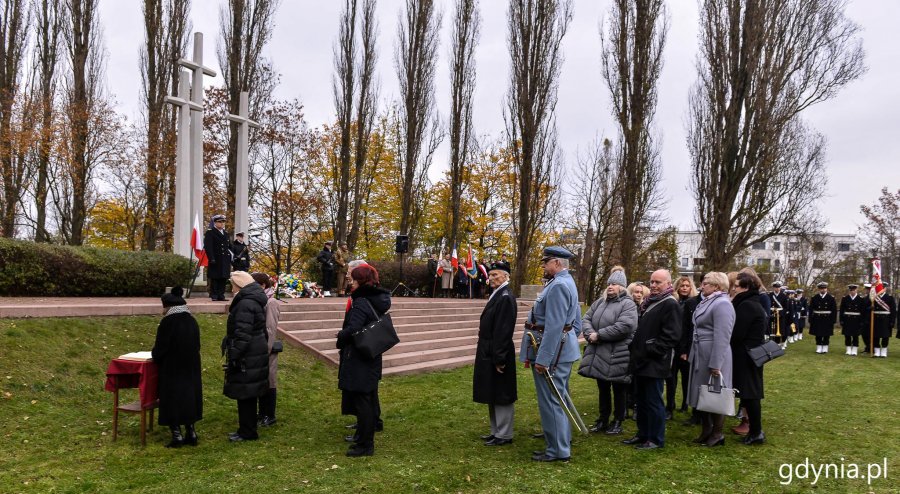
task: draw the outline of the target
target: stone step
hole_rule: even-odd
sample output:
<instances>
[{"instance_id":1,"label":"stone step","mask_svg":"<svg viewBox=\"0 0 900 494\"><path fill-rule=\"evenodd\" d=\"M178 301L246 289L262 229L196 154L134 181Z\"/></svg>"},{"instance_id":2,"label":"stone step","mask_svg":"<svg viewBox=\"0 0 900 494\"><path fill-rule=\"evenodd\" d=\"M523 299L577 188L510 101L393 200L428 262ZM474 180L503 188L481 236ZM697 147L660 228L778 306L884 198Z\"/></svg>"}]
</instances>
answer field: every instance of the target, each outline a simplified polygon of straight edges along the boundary
<instances>
[{"instance_id":1,"label":"stone step","mask_svg":"<svg viewBox=\"0 0 900 494\"><path fill-rule=\"evenodd\" d=\"M390 312L394 318L410 316L427 316L431 315L438 316L452 314L471 314L477 317L482 313L484 307L463 307L465 308L439 309L423 308L391 309ZM346 311L342 310L286 311L282 311L281 316L281 321L298 321L321 320L342 320Z\"/></svg>"},{"instance_id":2,"label":"stone step","mask_svg":"<svg viewBox=\"0 0 900 494\"><path fill-rule=\"evenodd\" d=\"M404 333L400 342L395 347L388 351L386 355L415 352L435 348L446 348L470 344L476 344L478 339L477 329L460 329L451 335L442 333L440 338L434 338L434 332L417 332L413 335L431 335L430 339L426 337L408 338L409 333ZM320 351L331 359L337 359L338 350L335 346L335 338L303 341L308 345ZM515 342L521 341L523 331L516 331L512 337Z\"/></svg>"},{"instance_id":3,"label":"stone step","mask_svg":"<svg viewBox=\"0 0 900 494\"><path fill-rule=\"evenodd\" d=\"M487 300L466 300L430 301L433 299L399 298L392 298L392 309L414 309L418 308L439 309L446 309L482 307L486 304ZM282 312L289 312L315 310L320 311L327 310L344 311L347 303L347 298L319 298L315 299L283 299Z\"/></svg>"},{"instance_id":4,"label":"stone step","mask_svg":"<svg viewBox=\"0 0 900 494\"><path fill-rule=\"evenodd\" d=\"M476 327L480 318L480 313L469 314L465 313L458 314L430 315L423 316L415 315L406 316L402 315L397 315L391 312L392 320L395 326L400 325L423 323L435 323L444 322L449 323L461 321L473 322ZM343 316L339 319L335 318L331 319L291 321L280 321L278 325L293 329L309 329L340 328L343 320Z\"/></svg>"},{"instance_id":5,"label":"stone step","mask_svg":"<svg viewBox=\"0 0 900 494\"><path fill-rule=\"evenodd\" d=\"M279 327L282 331L295 334L298 338L309 339L333 338L335 333L341 329L341 321L326 321L331 324L316 324L317 327L309 327L309 321L296 321L279 323ZM464 320L437 322L424 322L404 323L394 320L394 328L403 340L403 333L425 331L438 331L469 328L476 330L479 323L478 319ZM523 325L527 316L520 316L517 320L517 327Z\"/></svg>"},{"instance_id":6,"label":"stone step","mask_svg":"<svg viewBox=\"0 0 900 494\"><path fill-rule=\"evenodd\" d=\"M389 367L383 369L383 376L417 374L451 369L474 364L474 355L469 356L454 357L439 359L430 359L425 361ZM519 347L516 343L516 354L518 355L519 351ZM517 361L517 365L521 368L521 364Z\"/></svg>"}]
</instances>

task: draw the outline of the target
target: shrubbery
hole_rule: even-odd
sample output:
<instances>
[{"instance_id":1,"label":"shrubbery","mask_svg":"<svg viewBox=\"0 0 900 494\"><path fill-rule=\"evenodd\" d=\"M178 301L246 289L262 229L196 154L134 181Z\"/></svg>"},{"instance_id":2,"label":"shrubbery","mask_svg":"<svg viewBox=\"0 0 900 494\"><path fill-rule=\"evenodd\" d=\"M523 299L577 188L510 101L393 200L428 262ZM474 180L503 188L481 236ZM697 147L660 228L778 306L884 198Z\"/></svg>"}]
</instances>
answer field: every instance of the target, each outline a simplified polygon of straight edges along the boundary
<instances>
[{"instance_id":1,"label":"shrubbery","mask_svg":"<svg viewBox=\"0 0 900 494\"><path fill-rule=\"evenodd\" d=\"M0 295L7 296L153 296L162 294L167 286L189 284L192 273L190 260L175 254L143 251L135 252L101 248L61 246L0 238Z\"/></svg>"}]
</instances>

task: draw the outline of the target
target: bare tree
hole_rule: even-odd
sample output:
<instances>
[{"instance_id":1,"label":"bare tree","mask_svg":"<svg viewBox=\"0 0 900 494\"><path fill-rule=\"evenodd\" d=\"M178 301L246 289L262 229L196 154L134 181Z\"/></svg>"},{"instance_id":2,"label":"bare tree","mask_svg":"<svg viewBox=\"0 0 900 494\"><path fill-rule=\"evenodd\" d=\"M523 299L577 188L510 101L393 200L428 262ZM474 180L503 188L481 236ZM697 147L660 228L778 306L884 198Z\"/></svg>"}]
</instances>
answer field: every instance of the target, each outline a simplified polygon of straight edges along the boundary
<instances>
[{"instance_id":1,"label":"bare tree","mask_svg":"<svg viewBox=\"0 0 900 494\"><path fill-rule=\"evenodd\" d=\"M0 233L6 237L13 237L16 232L16 216L24 189L23 179L25 172L22 161L15 158L14 149L16 145L13 127L14 104L22 97L20 85L22 62L27 43L28 15L24 0L3 0L0 4L1 11L0 16L0 177L2 181L2 208L0 216Z\"/></svg>"},{"instance_id":2,"label":"bare tree","mask_svg":"<svg viewBox=\"0 0 900 494\"><path fill-rule=\"evenodd\" d=\"M657 221L661 166L658 147L651 128L657 104L657 86L663 63L662 57L667 33L667 15L663 0L614 0L605 29L600 33L603 45L601 58L603 75L612 100L613 113L619 130L617 165L617 171L625 193L621 195L622 206L617 212L621 222L616 251L617 260L630 274L634 271L638 250L645 242L646 234Z\"/></svg>"},{"instance_id":3,"label":"bare tree","mask_svg":"<svg viewBox=\"0 0 900 494\"><path fill-rule=\"evenodd\" d=\"M146 214L143 219L142 248L152 251L156 249L167 198L167 187L169 176L173 174L174 155L175 113L170 105L165 104L165 96L170 93L175 95L179 77L177 60L185 54L188 39L190 0L143 0L145 43L140 52L140 65L142 80L142 93L146 123L146 164L144 172L144 199L146 203Z\"/></svg>"},{"instance_id":4,"label":"bare tree","mask_svg":"<svg viewBox=\"0 0 900 494\"><path fill-rule=\"evenodd\" d=\"M575 172L579 178L570 192L573 205L571 222L572 226L583 240L583 248L577 267L577 284L582 300L593 300L600 295L605 284L603 278L611 267L614 249L620 236L620 223L622 203L622 181L613 144L609 139L597 139L585 155L578 155Z\"/></svg>"},{"instance_id":5,"label":"bare tree","mask_svg":"<svg viewBox=\"0 0 900 494\"><path fill-rule=\"evenodd\" d=\"M542 214L554 209L544 202L546 188L552 187L558 156L556 145L555 118L559 74L562 62L561 43L572 17L571 0L511 0L508 17L508 42L511 60L510 87L505 115L508 146L512 153L518 184L517 210L515 217L515 267L511 283L517 293L526 276L529 255L537 233L542 225Z\"/></svg>"},{"instance_id":6,"label":"bare tree","mask_svg":"<svg viewBox=\"0 0 900 494\"><path fill-rule=\"evenodd\" d=\"M441 15L436 9L434 0L406 0L406 8L398 29L398 39L395 64L400 86L400 113L398 123L398 169L401 180L401 209L399 232L410 236L410 248L415 248L417 220L421 215L427 175L433 155L442 137L439 128L439 119L435 108L434 81L437 61Z\"/></svg>"},{"instance_id":7,"label":"bare tree","mask_svg":"<svg viewBox=\"0 0 900 494\"><path fill-rule=\"evenodd\" d=\"M361 54L357 70L359 95L357 104L356 135L354 158L353 189L353 201L347 242L350 250L354 250L359 237L361 218L361 212L366 180L365 171L369 150L369 143L372 133L377 107L378 85L375 79L375 64L377 60L377 54L375 50L378 31L377 21L375 17L376 0L364 0L362 13L361 36L360 44Z\"/></svg>"},{"instance_id":8,"label":"bare tree","mask_svg":"<svg viewBox=\"0 0 900 494\"><path fill-rule=\"evenodd\" d=\"M799 115L809 106L832 98L841 88L864 73L864 55L857 25L844 16L844 0L704 0L701 6L701 40L697 82L690 97L687 142L692 162L692 189L698 205L696 220L703 235L707 270L724 270L743 249L778 234L807 232L816 230L815 193L793 194L794 190L816 192L825 189L824 138L806 127Z\"/></svg>"},{"instance_id":9,"label":"bare tree","mask_svg":"<svg viewBox=\"0 0 900 494\"><path fill-rule=\"evenodd\" d=\"M227 5L223 7L220 13L220 31L221 41L217 48L217 54L229 99L229 112L236 115L239 111L240 93L246 90L249 94L249 110L252 118L258 121L261 102L268 101L271 97L273 79L264 77L273 71L265 69L269 65L262 57L262 51L265 45L271 38L274 25L274 16L280 2L279 0L228 0ZM230 123L226 167L226 211L234 212L235 207L238 124Z\"/></svg>"},{"instance_id":10,"label":"bare tree","mask_svg":"<svg viewBox=\"0 0 900 494\"><path fill-rule=\"evenodd\" d=\"M867 221L860 230L860 235L863 244L872 254L881 258L882 270L882 278L891 283L897 294L897 283L900 283L900 188L892 193L887 187L883 187L875 205L860 205L860 210Z\"/></svg>"},{"instance_id":11,"label":"bare tree","mask_svg":"<svg viewBox=\"0 0 900 494\"><path fill-rule=\"evenodd\" d=\"M58 191L70 197L70 201L57 201L57 205L65 205L60 211L61 232L69 245L82 245L84 240L84 228L88 211L88 197L92 172L97 163L92 160L91 148L92 124L101 123L95 116L102 91L101 79L103 74L103 48L100 41L98 11L98 0L66 0L66 28L64 32L68 51L70 72L68 76L66 92L66 115L69 132L66 173L71 192L63 190Z\"/></svg>"},{"instance_id":12,"label":"bare tree","mask_svg":"<svg viewBox=\"0 0 900 494\"><path fill-rule=\"evenodd\" d=\"M36 46L33 71L36 81L37 98L40 102L40 132L36 144L36 181L34 185L34 195L36 216L35 221L35 240L39 242L49 242L50 236L47 227L47 209L48 185L51 172L51 159L53 142L56 131L54 123L54 109L56 97L57 68L59 60L60 35L63 28L64 16L63 0L40 0L33 4L33 16L36 34Z\"/></svg>"},{"instance_id":13,"label":"bare tree","mask_svg":"<svg viewBox=\"0 0 900 494\"><path fill-rule=\"evenodd\" d=\"M340 19L339 37L334 50L335 73L332 86L340 136L338 157L333 175L335 182L337 209L334 228L334 238L339 242L346 241L348 208L350 190L352 121L354 116L353 107L355 80L354 76L355 56L357 0L345 0Z\"/></svg>"},{"instance_id":14,"label":"bare tree","mask_svg":"<svg viewBox=\"0 0 900 494\"><path fill-rule=\"evenodd\" d=\"M472 122L472 100L475 87L476 71L474 54L480 35L480 16L476 0L457 0L454 20L451 51L451 106L449 127L450 149L450 230L445 236L452 245L459 241L460 210L463 181L463 172L471 153L473 137Z\"/></svg>"}]
</instances>

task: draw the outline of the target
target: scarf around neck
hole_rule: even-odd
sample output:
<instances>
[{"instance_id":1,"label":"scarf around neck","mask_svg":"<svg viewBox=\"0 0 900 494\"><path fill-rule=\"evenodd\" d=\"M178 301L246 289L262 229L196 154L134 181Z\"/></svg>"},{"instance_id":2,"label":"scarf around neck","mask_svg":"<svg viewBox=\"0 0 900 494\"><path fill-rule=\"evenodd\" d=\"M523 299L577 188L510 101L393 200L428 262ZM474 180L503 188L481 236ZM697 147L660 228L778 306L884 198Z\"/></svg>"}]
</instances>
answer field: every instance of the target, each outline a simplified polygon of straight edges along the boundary
<instances>
[{"instance_id":1,"label":"scarf around neck","mask_svg":"<svg viewBox=\"0 0 900 494\"><path fill-rule=\"evenodd\" d=\"M723 296L727 296L727 292L722 291L718 291L708 296L704 297L698 305L697 310L699 310L703 307L710 304L715 300Z\"/></svg>"},{"instance_id":2,"label":"scarf around neck","mask_svg":"<svg viewBox=\"0 0 900 494\"><path fill-rule=\"evenodd\" d=\"M648 297L645 298L641 305L640 309L642 314L648 309L650 305L654 304L670 296L674 293L674 286L670 286L670 287L663 291L655 295L651 293Z\"/></svg>"},{"instance_id":3,"label":"scarf around neck","mask_svg":"<svg viewBox=\"0 0 900 494\"><path fill-rule=\"evenodd\" d=\"M181 305L177 306L174 306L169 308L164 316L168 316L173 314L182 313L190 313L190 311L187 305Z\"/></svg>"}]
</instances>

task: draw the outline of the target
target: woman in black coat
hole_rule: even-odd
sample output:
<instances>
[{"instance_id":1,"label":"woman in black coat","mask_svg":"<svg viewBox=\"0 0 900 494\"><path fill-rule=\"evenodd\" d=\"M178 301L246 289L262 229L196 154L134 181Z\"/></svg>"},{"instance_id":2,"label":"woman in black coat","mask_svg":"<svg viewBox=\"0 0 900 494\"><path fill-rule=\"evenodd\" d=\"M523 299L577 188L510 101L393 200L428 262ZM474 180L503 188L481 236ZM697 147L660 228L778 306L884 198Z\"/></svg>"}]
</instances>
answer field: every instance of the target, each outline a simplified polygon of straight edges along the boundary
<instances>
[{"instance_id":1,"label":"woman in black coat","mask_svg":"<svg viewBox=\"0 0 900 494\"><path fill-rule=\"evenodd\" d=\"M355 349L352 335L379 318L390 309L391 303L390 292L379 287L378 271L373 267L364 263L350 271L351 304L345 315L341 331L337 333L337 346L340 355L338 375L338 386L343 392L342 402L344 410L351 410L357 417L356 442L352 444L346 455L352 457L374 455L374 436L378 413L377 394L378 384L382 374L382 356L367 360Z\"/></svg>"},{"instance_id":2,"label":"woman in black coat","mask_svg":"<svg viewBox=\"0 0 900 494\"><path fill-rule=\"evenodd\" d=\"M767 316L759 301L759 284L758 279L747 273L740 272L737 276L737 283L735 287L735 295L732 301L736 318L730 342L732 351L733 377L733 387L740 392L742 406L746 409L749 421L749 432L742 442L747 445L760 444L766 440L761 427L761 400L764 396L763 389L763 368L755 365L747 350L763 344L767 321Z\"/></svg>"},{"instance_id":3,"label":"woman in black coat","mask_svg":"<svg viewBox=\"0 0 900 494\"><path fill-rule=\"evenodd\" d=\"M487 446L501 446L512 442L513 430L514 404L517 399L515 348L512 340L517 318L517 306L515 297L508 288L509 274L505 266L495 264L488 275L490 285L494 290L480 317L478 338L473 376L473 402L488 404L491 431L489 435L482 436Z\"/></svg>"},{"instance_id":4,"label":"woman in black coat","mask_svg":"<svg viewBox=\"0 0 900 494\"><path fill-rule=\"evenodd\" d=\"M162 303L166 312L158 327L152 357L158 367L159 425L170 427L172 438L166 447L179 447L183 444L195 445L199 441L193 424L202 418L202 393L199 326L186 305L181 287L174 287L170 293L162 296ZM185 425L185 435L181 431L181 425Z\"/></svg>"},{"instance_id":5,"label":"woman in black coat","mask_svg":"<svg viewBox=\"0 0 900 494\"><path fill-rule=\"evenodd\" d=\"M228 397L236 400L238 404L239 429L228 437L233 442L258 439L257 426L257 399L269 392L268 376L269 362L266 326L266 314L265 309L268 299L262 287L254 281L251 275L242 271L237 271L232 274L231 282L236 293L232 301L227 322L227 333L222 343L222 351L227 360L225 374L224 394Z\"/></svg>"}]
</instances>

